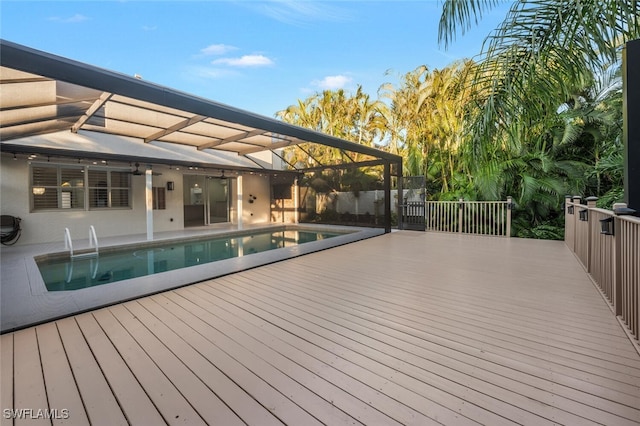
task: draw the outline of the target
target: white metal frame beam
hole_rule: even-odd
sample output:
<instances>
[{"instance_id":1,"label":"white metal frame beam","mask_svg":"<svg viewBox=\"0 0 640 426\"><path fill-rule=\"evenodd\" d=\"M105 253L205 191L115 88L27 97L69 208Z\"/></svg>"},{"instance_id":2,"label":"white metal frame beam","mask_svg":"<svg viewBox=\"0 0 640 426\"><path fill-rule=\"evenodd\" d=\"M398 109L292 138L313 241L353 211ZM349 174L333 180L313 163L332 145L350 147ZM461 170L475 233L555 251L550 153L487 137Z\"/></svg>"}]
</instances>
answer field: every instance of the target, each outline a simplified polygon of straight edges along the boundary
<instances>
[{"instance_id":1,"label":"white metal frame beam","mask_svg":"<svg viewBox=\"0 0 640 426\"><path fill-rule=\"evenodd\" d=\"M251 131L247 132L240 133L233 136L229 137L216 141L203 144L198 146L198 150L203 150L208 148L212 148L219 145L231 142L235 142L240 140L254 136L261 135L267 132L261 129L256 129Z\"/></svg>"},{"instance_id":2,"label":"white metal frame beam","mask_svg":"<svg viewBox=\"0 0 640 426\"><path fill-rule=\"evenodd\" d=\"M145 138L143 142L148 143L190 126L206 119L206 116L196 115L192 117L184 120L166 129L157 132Z\"/></svg>"},{"instance_id":3,"label":"white metal frame beam","mask_svg":"<svg viewBox=\"0 0 640 426\"><path fill-rule=\"evenodd\" d=\"M103 92L101 96L89 107L85 113L71 128L71 132L77 133L80 128L114 95L108 92Z\"/></svg>"}]
</instances>

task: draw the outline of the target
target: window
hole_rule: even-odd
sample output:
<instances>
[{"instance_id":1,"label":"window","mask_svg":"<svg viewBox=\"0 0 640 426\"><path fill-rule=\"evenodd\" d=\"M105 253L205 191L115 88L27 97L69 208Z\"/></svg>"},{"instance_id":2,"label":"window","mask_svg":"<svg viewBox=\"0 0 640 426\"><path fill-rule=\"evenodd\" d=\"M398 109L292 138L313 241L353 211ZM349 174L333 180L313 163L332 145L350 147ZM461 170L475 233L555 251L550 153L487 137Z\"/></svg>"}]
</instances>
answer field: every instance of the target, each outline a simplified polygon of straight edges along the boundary
<instances>
[{"instance_id":1,"label":"window","mask_svg":"<svg viewBox=\"0 0 640 426\"><path fill-rule=\"evenodd\" d=\"M32 167L32 184L31 189L33 210L60 209L83 209L85 205L84 171L83 167L72 167L53 165L38 165Z\"/></svg>"},{"instance_id":2,"label":"window","mask_svg":"<svg viewBox=\"0 0 640 426\"><path fill-rule=\"evenodd\" d=\"M88 172L89 202L90 209L111 208L128 208L130 205L130 173L128 172L94 168L90 168Z\"/></svg>"},{"instance_id":3,"label":"window","mask_svg":"<svg viewBox=\"0 0 640 426\"><path fill-rule=\"evenodd\" d=\"M166 195L164 187L152 187L152 202L154 210L162 210L166 209Z\"/></svg>"},{"instance_id":4,"label":"window","mask_svg":"<svg viewBox=\"0 0 640 426\"><path fill-rule=\"evenodd\" d=\"M131 174L127 171L110 171L111 184L110 188L111 192L111 208L126 208L130 207L130 178Z\"/></svg>"},{"instance_id":5,"label":"window","mask_svg":"<svg viewBox=\"0 0 640 426\"><path fill-rule=\"evenodd\" d=\"M109 207L108 186L108 174L107 170L89 170L88 181L89 179L89 204L90 208L100 208Z\"/></svg>"},{"instance_id":6,"label":"window","mask_svg":"<svg viewBox=\"0 0 640 426\"><path fill-rule=\"evenodd\" d=\"M33 210L75 209L130 208L130 176L129 172L97 168L89 168L85 166L41 164L34 164L31 168L31 193Z\"/></svg>"}]
</instances>

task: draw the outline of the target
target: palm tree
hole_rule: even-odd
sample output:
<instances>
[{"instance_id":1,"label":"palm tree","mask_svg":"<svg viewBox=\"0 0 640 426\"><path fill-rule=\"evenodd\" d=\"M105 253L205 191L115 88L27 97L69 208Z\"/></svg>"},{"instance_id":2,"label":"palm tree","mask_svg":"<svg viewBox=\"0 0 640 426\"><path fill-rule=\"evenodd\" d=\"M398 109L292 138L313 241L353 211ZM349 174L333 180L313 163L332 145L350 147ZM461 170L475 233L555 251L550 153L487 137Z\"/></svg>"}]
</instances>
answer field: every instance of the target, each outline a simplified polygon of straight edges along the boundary
<instances>
[{"instance_id":1,"label":"palm tree","mask_svg":"<svg viewBox=\"0 0 640 426\"><path fill-rule=\"evenodd\" d=\"M523 119L523 114L535 121L553 111L549 107L557 104L557 99L567 99L572 94L572 88L584 85L593 69L598 72L618 60L619 50L624 42L638 37L640 33L640 3L636 0L515 0L504 22L485 41L473 83L479 88L476 100L481 108L474 121L474 133L482 140L501 139L496 133L509 131L510 121ZM464 31L470 27L472 21L480 19L483 14L498 4L498 0L445 0L439 28L439 39L446 45L452 42L458 30Z\"/></svg>"},{"instance_id":2,"label":"palm tree","mask_svg":"<svg viewBox=\"0 0 640 426\"><path fill-rule=\"evenodd\" d=\"M461 191L465 193L470 180L462 154L466 135L464 123L465 112L468 108L469 97L468 88L464 85L465 77L475 65L470 60L453 64L441 70L436 69L432 71L425 66L420 66L401 77L399 88L387 83L380 88L380 96L389 100L390 105L387 117L391 142L405 159L404 168L408 175L425 175L428 179L430 197L438 198L443 194Z\"/></svg>"},{"instance_id":3,"label":"palm tree","mask_svg":"<svg viewBox=\"0 0 640 426\"><path fill-rule=\"evenodd\" d=\"M400 77L400 86L396 88L392 83L383 84L379 90L379 96L388 100L390 104L386 117L387 128L390 140L389 144L395 152L403 156L405 160L403 167L407 175L423 175L427 172L425 160L429 154L429 138L426 132L426 118L421 111L423 103L422 94L425 89L430 73L428 67L422 65Z\"/></svg>"}]
</instances>

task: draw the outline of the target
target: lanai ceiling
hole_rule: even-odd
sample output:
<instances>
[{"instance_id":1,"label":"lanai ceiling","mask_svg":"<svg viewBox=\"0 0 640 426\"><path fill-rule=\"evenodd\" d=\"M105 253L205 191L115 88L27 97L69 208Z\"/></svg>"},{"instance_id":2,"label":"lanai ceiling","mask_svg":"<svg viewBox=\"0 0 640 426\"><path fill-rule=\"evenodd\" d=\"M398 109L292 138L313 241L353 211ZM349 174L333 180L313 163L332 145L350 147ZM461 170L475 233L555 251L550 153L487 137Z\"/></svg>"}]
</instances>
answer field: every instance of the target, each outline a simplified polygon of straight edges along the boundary
<instances>
[{"instance_id":1,"label":"lanai ceiling","mask_svg":"<svg viewBox=\"0 0 640 426\"><path fill-rule=\"evenodd\" d=\"M59 132L95 132L134 138L141 144L174 144L190 147L199 152L232 154L250 159L256 153L270 151L277 154L278 149L308 143L319 144L336 148L346 153L355 152L363 164L399 163L400 157L369 147L357 144L244 111L135 78L74 61L1 40L0 89L0 138L3 150L9 150L16 140ZM300 165L289 165L296 170Z\"/></svg>"}]
</instances>

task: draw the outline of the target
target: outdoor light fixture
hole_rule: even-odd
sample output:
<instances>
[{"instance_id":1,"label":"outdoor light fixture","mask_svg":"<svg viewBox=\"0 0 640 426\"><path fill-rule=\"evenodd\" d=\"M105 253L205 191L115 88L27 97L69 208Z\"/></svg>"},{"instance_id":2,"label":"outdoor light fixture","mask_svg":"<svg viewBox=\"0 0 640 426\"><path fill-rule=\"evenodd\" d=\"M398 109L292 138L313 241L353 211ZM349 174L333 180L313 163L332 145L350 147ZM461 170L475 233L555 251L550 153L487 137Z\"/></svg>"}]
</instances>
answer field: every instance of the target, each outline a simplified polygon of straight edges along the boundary
<instances>
[{"instance_id":1,"label":"outdoor light fixture","mask_svg":"<svg viewBox=\"0 0 640 426\"><path fill-rule=\"evenodd\" d=\"M581 209L579 212L579 220L582 221L588 221L588 209Z\"/></svg>"},{"instance_id":2,"label":"outdoor light fixture","mask_svg":"<svg viewBox=\"0 0 640 426\"><path fill-rule=\"evenodd\" d=\"M608 235L614 235L614 218L612 217L608 217L600 220L601 230L601 234Z\"/></svg>"},{"instance_id":3,"label":"outdoor light fixture","mask_svg":"<svg viewBox=\"0 0 640 426\"><path fill-rule=\"evenodd\" d=\"M36 195L43 195L45 192L45 188L43 187L33 187L32 190L33 194Z\"/></svg>"},{"instance_id":4,"label":"outdoor light fixture","mask_svg":"<svg viewBox=\"0 0 640 426\"><path fill-rule=\"evenodd\" d=\"M567 211L569 215L570 214L573 215L574 213L574 207L575 206L571 205L567 207Z\"/></svg>"},{"instance_id":5,"label":"outdoor light fixture","mask_svg":"<svg viewBox=\"0 0 640 426\"><path fill-rule=\"evenodd\" d=\"M167 184L167 190L169 191L173 191L174 189L174 182L172 181L168 181Z\"/></svg>"}]
</instances>

